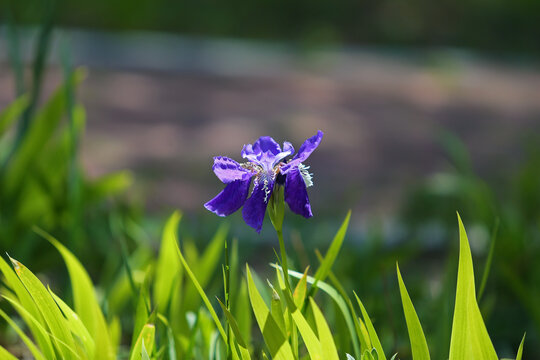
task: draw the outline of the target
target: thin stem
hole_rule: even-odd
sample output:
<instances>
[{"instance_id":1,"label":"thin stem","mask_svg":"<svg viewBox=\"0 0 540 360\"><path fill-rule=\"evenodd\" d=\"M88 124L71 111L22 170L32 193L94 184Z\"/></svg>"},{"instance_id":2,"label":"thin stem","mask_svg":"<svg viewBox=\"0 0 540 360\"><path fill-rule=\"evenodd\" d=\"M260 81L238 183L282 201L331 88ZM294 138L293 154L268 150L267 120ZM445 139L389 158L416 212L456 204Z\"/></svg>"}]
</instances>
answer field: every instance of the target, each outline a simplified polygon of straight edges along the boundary
<instances>
[{"instance_id":1,"label":"thin stem","mask_svg":"<svg viewBox=\"0 0 540 360\"><path fill-rule=\"evenodd\" d=\"M280 229L276 229L277 234L278 236L282 261L282 267L284 275L285 283L288 290L292 293L289 280L288 267L287 257L283 238L282 230Z\"/></svg>"}]
</instances>

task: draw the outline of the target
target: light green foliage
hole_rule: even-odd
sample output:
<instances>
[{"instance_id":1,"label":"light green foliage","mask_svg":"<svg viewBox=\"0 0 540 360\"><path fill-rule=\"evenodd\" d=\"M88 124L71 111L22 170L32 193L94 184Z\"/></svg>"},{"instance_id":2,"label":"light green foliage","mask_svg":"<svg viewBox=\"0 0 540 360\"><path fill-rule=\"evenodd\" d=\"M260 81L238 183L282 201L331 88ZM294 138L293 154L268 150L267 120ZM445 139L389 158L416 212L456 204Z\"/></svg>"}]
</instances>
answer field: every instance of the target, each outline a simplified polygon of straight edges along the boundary
<instances>
[{"instance_id":1,"label":"light green foliage","mask_svg":"<svg viewBox=\"0 0 540 360\"><path fill-rule=\"evenodd\" d=\"M412 355L414 360L429 360L430 358L429 351L425 336L420 322L417 315L402 278L398 265L396 263L396 268L401 298L409 335Z\"/></svg>"},{"instance_id":2,"label":"light green foliage","mask_svg":"<svg viewBox=\"0 0 540 360\"><path fill-rule=\"evenodd\" d=\"M461 219L458 214L460 248L456 297L449 358L451 360L466 359L473 359L484 360L497 359L497 355L489 337L476 300L476 293L474 281L474 273L471 253L466 233Z\"/></svg>"},{"instance_id":3,"label":"light green foliage","mask_svg":"<svg viewBox=\"0 0 540 360\"><path fill-rule=\"evenodd\" d=\"M323 274L333 285L304 273L289 270L290 277L298 280L293 292L286 286L281 267L274 265L277 275L275 284L260 280L246 264L245 280L235 286L236 294L231 293L229 279L231 275L230 265L236 266L227 255L223 275L226 299L232 300L231 305L216 299L221 308L220 316L199 279L210 282L211 274L200 274L204 264L214 269L218 267L209 263L220 261L215 248L224 249L225 230L221 227L201 257L196 248L189 244L190 264L181 250L177 237L180 215L177 211L169 219L165 227L158 257L155 261L134 262L134 285L137 296L131 297L134 310L131 346L119 343L121 337L120 324L115 314L108 314L113 320L108 325L98 303L95 290L90 278L77 258L63 245L42 230L36 230L54 245L65 261L72 284L74 308L41 283L35 275L21 263L11 258L13 269L1 258L0 269L9 288L2 289L2 296L14 309L30 332L29 337L15 318L0 309L0 315L17 334L33 356L37 360L74 359L94 360L122 358L149 360L197 358L244 360L267 358L286 360L320 359L336 360L344 357L361 360L385 360L384 349L370 317L359 297L353 292L361 317L357 316L350 297L330 268L336 257L330 256L331 261L321 259L325 269ZM484 325L476 302L472 259L465 231L460 220L460 248L456 305L452 334L450 359L497 359ZM414 360L429 360L430 356L423 330L397 266L398 283ZM316 283L322 297L328 297L337 305L338 313L345 321L344 329L330 329L335 325L326 314L328 307L321 307L310 293ZM254 315L267 350L260 347L251 335L250 314ZM185 288L193 288L198 298L189 298L196 312L186 310L183 304L186 299ZM348 341L342 342L354 350L355 358L337 345L337 336L345 336ZM335 239L339 245L345 235L348 216ZM1 358L14 359L4 348L0 348ZM522 358L524 337L517 352L517 360ZM332 244L328 253L337 253L340 247ZM185 312L171 312L174 308ZM166 272L170 268L174 274Z\"/></svg>"}]
</instances>

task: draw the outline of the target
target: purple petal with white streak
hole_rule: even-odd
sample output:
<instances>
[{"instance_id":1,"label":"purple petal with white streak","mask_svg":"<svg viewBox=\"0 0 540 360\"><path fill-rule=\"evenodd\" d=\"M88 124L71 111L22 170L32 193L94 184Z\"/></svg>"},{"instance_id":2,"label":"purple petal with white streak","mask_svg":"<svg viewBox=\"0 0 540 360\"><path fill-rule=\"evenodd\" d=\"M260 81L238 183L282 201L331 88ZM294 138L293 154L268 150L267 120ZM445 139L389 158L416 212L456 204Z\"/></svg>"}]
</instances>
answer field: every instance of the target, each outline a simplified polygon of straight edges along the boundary
<instances>
[{"instance_id":1,"label":"purple petal with white streak","mask_svg":"<svg viewBox=\"0 0 540 360\"><path fill-rule=\"evenodd\" d=\"M265 185L263 181L258 181L255 185L250 198L246 201L242 210L243 219L247 224L255 229L259 233L260 233L265 215L266 210L274 185L274 180L269 180L265 190Z\"/></svg>"},{"instance_id":2,"label":"purple petal with white streak","mask_svg":"<svg viewBox=\"0 0 540 360\"><path fill-rule=\"evenodd\" d=\"M313 151L317 148L321 141L323 136L323 132L319 130L317 134L306 140L300 148L298 152L291 161L282 167L281 170L284 173L288 173L292 168L296 167L307 159Z\"/></svg>"},{"instance_id":3,"label":"purple petal with white streak","mask_svg":"<svg viewBox=\"0 0 540 360\"><path fill-rule=\"evenodd\" d=\"M253 177L253 172L242 167L239 163L234 160L227 157L217 156L219 157L214 157L214 163L212 168L216 175L222 182L226 183L230 183L234 181L239 180L245 181L250 179L252 175Z\"/></svg>"},{"instance_id":4,"label":"purple petal with white streak","mask_svg":"<svg viewBox=\"0 0 540 360\"><path fill-rule=\"evenodd\" d=\"M306 185L297 166L287 172L285 181L284 198L292 211L307 218L309 218L313 216L307 192Z\"/></svg>"}]
</instances>

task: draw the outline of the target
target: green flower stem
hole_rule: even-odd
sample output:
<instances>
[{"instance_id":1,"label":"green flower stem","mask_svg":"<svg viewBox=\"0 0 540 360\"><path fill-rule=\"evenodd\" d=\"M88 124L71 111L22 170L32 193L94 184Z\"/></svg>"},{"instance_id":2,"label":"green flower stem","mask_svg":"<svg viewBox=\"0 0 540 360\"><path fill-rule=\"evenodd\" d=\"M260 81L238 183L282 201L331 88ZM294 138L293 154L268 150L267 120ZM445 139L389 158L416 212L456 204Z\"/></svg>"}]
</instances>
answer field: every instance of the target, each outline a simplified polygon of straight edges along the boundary
<instances>
[{"instance_id":1,"label":"green flower stem","mask_svg":"<svg viewBox=\"0 0 540 360\"><path fill-rule=\"evenodd\" d=\"M276 229L279 241L281 256L282 260L281 258L283 272L284 274L285 284L290 293L292 294L289 278L288 269L287 255L286 252L283 238L282 229Z\"/></svg>"}]
</instances>

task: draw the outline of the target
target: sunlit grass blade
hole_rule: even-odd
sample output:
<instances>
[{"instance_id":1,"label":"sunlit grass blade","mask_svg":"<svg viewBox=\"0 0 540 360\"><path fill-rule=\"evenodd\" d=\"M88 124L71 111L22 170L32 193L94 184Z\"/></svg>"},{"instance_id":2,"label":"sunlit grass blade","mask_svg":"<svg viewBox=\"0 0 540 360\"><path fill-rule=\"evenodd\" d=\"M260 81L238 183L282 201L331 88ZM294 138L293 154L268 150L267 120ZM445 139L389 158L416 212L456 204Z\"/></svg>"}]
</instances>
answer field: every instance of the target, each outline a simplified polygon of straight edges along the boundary
<instances>
[{"instance_id":1,"label":"sunlit grass blade","mask_svg":"<svg viewBox=\"0 0 540 360\"><path fill-rule=\"evenodd\" d=\"M307 274L309 270L309 267L304 271L304 275L297 284L294 291L293 296L295 303L297 307L302 308L306 297L307 289Z\"/></svg>"},{"instance_id":2,"label":"sunlit grass blade","mask_svg":"<svg viewBox=\"0 0 540 360\"><path fill-rule=\"evenodd\" d=\"M55 336L53 342L56 342L60 353L63 358L68 359L77 358L75 355L75 345L70 331L67 325L67 323L58 306L54 301L44 286L35 275L17 260L10 258L13 265L18 276L34 300L52 334Z\"/></svg>"},{"instance_id":3,"label":"sunlit grass blade","mask_svg":"<svg viewBox=\"0 0 540 360\"><path fill-rule=\"evenodd\" d=\"M235 318L233 316L224 304L218 299L218 301L223 311L226 316L227 320L234 335L234 339L238 345L240 351L240 355L243 360L247 360L251 359L251 357L246 343L243 338Z\"/></svg>"},{"instance_id":4,"label":"sunlit grass blade","mask_svg":"<svg viewBox=\"0 0 540 360\"><path fill-rule=\"evenodd\" d=\"M197 274L198 281L201 287L205 287L212 278L218 268L223 251L225 239L228 232L228 225L221 225L218 229L202 255L198 258L196 262L192 262L192 271ZM185 305L185 309L192 310L196 308L199 301L196 289L190 284L186 286L184 299Z\"/></svg>"},{"instance_id":5,"label":"sunlit grass blade","mask_svg":"<svg viewBox=\"0 0 540 360\"><path fill-rule=\"evenodd\" d=\"M400 294L408 330L411 346L412 356L414 360L429 360L430 358L428 346L422 327L402 278L397 262L396 264L396 270L398 278Z\"/></svg>"},{"instance_id":6,"label":"sunlit grass blade","mask_svg":"<svg viewBox=\"0 0 540 360\"><path fill-rule=\"evenodd\" d=\"M358 323L358 319L353 319L354 311L349 309L346 298L339 293L335 288L323 281L318 281L318 288L331 297L338 307L344 318L349 332L351 341L355 350L356 357L360 359L361 356L360 347L358 343L358 337L361 335L357 335L355 323ZM303 274L295 271L289 270L289 275L298 279L302 279ZM312 284L316 280L312 277L307 275L306 279L307 283ZM282 271L282 268L276 264L272 264L270 265ZM352 310L352 303L351 308Z\"/></svg>"},{"instance_id":7,"label":"sunlit grass blade","mask_svg":"<svg viewBox=\"0 0 540 360\"><path fill-rule=\"evenodd\" d=\"M309 299L311 308L312 309L316 324L318 336L321 346L322 359L329 360L339 360L339 356L333 339L333 335L323 314L320 309L312 298Z\"/></svg>"},{"instance_id":8,"label":"sunlit grass blade","mask_svg":"<svg viewBox=\"0 0 540 360\"><path fill-rule=\"evenodd\" d=\"M220 334L222 338L225 343L227 342L227 336L225 331L213 307L204 291L201 286L198 280L184 258L180 249L178 245L177 240L176 233L173 234L176 246L176 251L178 255L185 272L192 282L195 288L199 294L211 315Z\"/></svg>"},{"instance_id":9,"label":"sunlit grass blade","mask_svg":"<svg viewBox=\"0 0 540 360\"><path fill-rule=\"evenodd\" d=\"M36 360L43 360L56 359L53 353L49 359L45 358L41 352L32 341L17 324L17 323L10 318L5 312L0 309L0 316L3 317L10 326L19 336L23 341L30 351Z\"/></svg>"},{"instance_id":10,"label":"sunlit grass blade","mask_svg":"<svg viewBox=\"0 0 540 360\"><path fill-rule=\"evenodd\" d=\"M155 332L155 326L152 324L146 324L142 329L139 335L135 344L131 350L130 360L139 360L144 359L143 350L143 342L144 344L144 352L148 358L148 354L152 352L154 346Z\"/></svg>"},{"instance_id":11,"label":"sunlit grass blade","mask_svg":"<svg viewBox=\"0 0 540 360\"><path fill-rule=\"evenodd\" d=\"M473 264L472 257L467 236L461 219L458 213L459 235L460 244L458 273L455 305L449 359L452 360L470 359L485 360L498 359L494 348L489 337L476 300Z\"/></svg>"},{"instance_id":12,"label":"sunlit grass blade","mask_svg":"<svg viewBox=\"0 0 540 360\"><path fill-rule=\"evenodd\" d=\"M94 359L95 353L95 342L77 314L61 299L48 288L51 295L59 306L62 311L66 317L69 325L70 329L74 335L78 337L83 346L88 359Z\"/></svg>"},{"instance_id":13,"label":"sunlit grass blade","mask_svg":"<svg viewBox=\"0 0 540 360\"><path fill-rule=\"evenodd\" d=\"M375 329L367 312L363 304L355 292L354 295L360 308L362 314L363 320L368 332L372 346L377 351L379 359L386 359L383 349Z\"/></svg>"},{"instance_id":14,"label":"sunlit grass blade","mask_svg":"<svg viewBox=\"0 0 540 360\"><path fill-rule=\"evenodd\" d=\"M98 302L94 289L93 284L87 272L77 258L63 245L47 233L38 228L34 228L35 232L42 236L55 246L62 256L68 270L72 286L74 305L74 309L88 330L95 342L95 359L111 360L116 358L115 349L112 344L109 334L107 324Z\"/></svg>"},{"instance_id":15,"label":"sunlit grass blade","mask_svg":"<svg viewBox=\"0 0 540 360\"><path fill-rule=\"evenodd\" d=\"M525 333L524 335L519 346L516 357L516 360L522 360L522 356L523 352L524 343L526 335Z\"/></svg>"},{"instance_id":16,"label":"sunlit grass blade","mask_svg":"<svg viewBox=\"0 0 540 360\"><path fill-rule=\"evenodd\" d=\"M318 286L318 281L324 281L332 267L335 261L340 250L346 234L351 214L351 211L349 210L341 226L335 236L322 262L319 267L314 276L315 281L313 283L308 295L308 297L314 295Z\"/></svg>"},{"instance_id":17,"label":"sunlit grass blade","mask_svg":"<svg viewBox=\"0 0 540 360\"><path fill-rule=\"evenodd\" d=\"M291 348L285 337L268 309L254 283L249 267L246 264L246 270L247 276L249 297L254 314L265 341L269 349L273 359L286 360L295 359Z\"/></svg>"},{"instance_id":18,"label":"sunlit grass blade","mask_svg":"<svg viewBox=\"0 0 540 360\"><path fill-rule=\"evenodd\" d=\"M320 342L313 330L310 326L300 310L296 305L293 298L291 296L286 290L287 289L282 288L283 295L285 296L286 303L292 318L297 327L300 334L303 339L311 359L315 360L320 359L324 359L322 356L322 351Z\"/></svg>"},{"instance_id":19,"label":"sunlit grass blade","mask_svg":"<svg viewBox=\"0 0 540 360\"><path fill-rule=\"evenodd\" d=\"M17 360L17 358L10 353L2 346L0 346L0 359L7 360Z\"/></svg>"},{"instance_id":20,"label":"sunlit grass blade","mask_svg":"<svg viewBox=\"0 0 540 360\"><path fill-rule=\"evenodd\" d=\"M0 257L0 269L4 275L6 282L16 294L19 301L28 314L20 312L20 315L25 321L39 347L46 357L50 358L54 358L54 351L50 338L42 333L36 324L45 326L43 318L34 301L14 271L4 259ZM31 320L36 319L36 323Z\"/></svg>"},{"instance_id":21,"label":"sunlit grass blade","mask_svg":"<svg viewBox=\"0 0 540 360\"><path fill-rule=\"evenodd\" d=\"M153 289L154 297L158 311L164 313L172 295L176 288L178 283L178 278L182 276L181 272L182 268L178 257L176 254L176 238L175 234L182 216L181 212L175 211L167 221L163 232L159 255L156 265L156 271L154 285Z\"/></svg>"}]
</instances>

